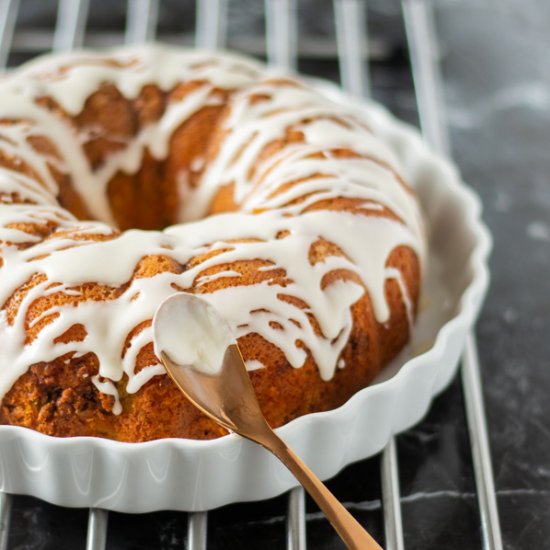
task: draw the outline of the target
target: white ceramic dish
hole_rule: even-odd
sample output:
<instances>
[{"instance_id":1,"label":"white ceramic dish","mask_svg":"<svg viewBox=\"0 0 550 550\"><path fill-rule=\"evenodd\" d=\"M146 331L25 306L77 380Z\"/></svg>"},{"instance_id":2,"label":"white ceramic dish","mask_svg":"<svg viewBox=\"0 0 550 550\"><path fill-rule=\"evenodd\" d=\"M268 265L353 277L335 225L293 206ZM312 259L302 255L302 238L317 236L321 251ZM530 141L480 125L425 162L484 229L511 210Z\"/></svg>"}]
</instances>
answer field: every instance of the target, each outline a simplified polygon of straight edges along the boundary
<instances>
[{"instance_id":1,"label":"white ceramic dish","mask_svg":"<svg viewBox=\"0 0 550 550\"><path fill-rule=\"evenodd\" d=\"M373 385L359 392L339 409L300 417L277 431L322 479L330 478L348 464L380 452L393 434L407 429L419 421L426 412L434 396L448 384L455 373L464 341L478 314L489 280L487 261L491 239L480 218L480 203L476 195L462 183L456 170L450 163L431 152L414 129L396 120L380 106L369 103L356 103L331 84L316 81L316 86L337 102L354 103L367 117L372 127L385 138L401 159L407 176L416 187L427 218L431 251L422 306L412 343ZM167 440L130 444L95 438L56 438L18 427L0 426L0 490L11 493L28 494L62 506L96 507L125 512L147 512L165 509L195 511L215 508L232 502L264 499L282 493L296 484L294 478L266 451L233 434L214 441Z\"/></svg>"}]
</instances>

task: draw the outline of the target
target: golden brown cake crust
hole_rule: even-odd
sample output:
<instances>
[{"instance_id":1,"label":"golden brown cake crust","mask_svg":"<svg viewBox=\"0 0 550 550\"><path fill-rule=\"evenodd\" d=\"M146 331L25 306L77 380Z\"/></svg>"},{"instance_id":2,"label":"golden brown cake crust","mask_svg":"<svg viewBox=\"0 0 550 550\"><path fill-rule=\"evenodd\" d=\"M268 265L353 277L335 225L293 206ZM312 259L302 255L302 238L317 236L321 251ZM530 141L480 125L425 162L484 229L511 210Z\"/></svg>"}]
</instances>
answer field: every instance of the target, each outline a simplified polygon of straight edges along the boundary
<instances>
[{"instance_id":1,"label":"golden brown cake crust","mask_svg":"<svg viewBox=\"0 0 550 550\"><path fill-rule=\"evenodd\" d=\"M61 358L53 362L36 364L19 379L3 400L0 418L2 423L28 427L50 435L63 436L97 436L124 441L145 441L158 438L177 437L196 439L209 439L225 434L225 430L206 417L190 404L167 376L155 377L134 395L124 394L124 379L119 385L124 412L118 416L111 414L113 398L99 392L90 380L98 371L97 359L90 355L75 359ZM384 326L376 322L367 294L352 307L354 328L342 355L347 367L339 370L328 383L320 379L315 363L310 355L303 368L297 369L290 366L281 350L257 335L248 335L238 341L244 358L255 358L270 367L251 372L251 378L264 413L270 425L277 427L305 414L331 409L341 405L355 393L369 384L385 365L399 352L409 339L409 327L405 307L396 281L387 281L386 295L392 311L389 322ZM389 265L402 269L413 300L417 303L419 292L418 262L409 248L399 248L392 255ZM144 353L137 362L148 365L150 359ZM223 285L223 280L217 279L216 284Z\"/></svg>"}]
</instances>

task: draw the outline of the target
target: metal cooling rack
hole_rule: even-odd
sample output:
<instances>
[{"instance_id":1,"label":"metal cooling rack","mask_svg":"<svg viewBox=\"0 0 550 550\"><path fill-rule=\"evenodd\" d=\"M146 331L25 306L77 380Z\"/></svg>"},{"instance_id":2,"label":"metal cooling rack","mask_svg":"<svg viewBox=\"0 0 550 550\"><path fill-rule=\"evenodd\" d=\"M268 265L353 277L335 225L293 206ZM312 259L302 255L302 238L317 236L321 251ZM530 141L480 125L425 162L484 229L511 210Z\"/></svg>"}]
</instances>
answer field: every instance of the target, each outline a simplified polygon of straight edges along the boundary
<instances>
[{"instance_id":1,"label":"metal cooling rack","mask_svg":"<svg viewBox=\"0 0 550 550\"><path fill-rule=\"evenodd\" d=\"M436 151L448 156L451 152L448 129L442 107L441 80L434 21L431 0L402 0L402 13L406 31L420 121L424 137ZM468 336L462 359L461 376L480 515L483 549L499 550L503 548L498 514L482 393L479 362L475 337L473 333ZM0 69L5 68L11 50L39 49L70 50L83 45L91 0L58 0L55 28L51 31L18 37L16 25L20 0L0 0ZM344 89L357 96L369 95L369 48L377 48L377 43L367 40L366 0L333 0L335 31L341 82ZM265 0L265 53L269 63L291 69L297 67L297 0ZM382 500L384 513L385 547L389 550L403 550L405 546L402 523L399 481L399 461L394 438L382 452L381 463ZM194 41L198 47L209 48L223 47L226 42L227 9L229 0L196 0L196 22ZM109 41L135 43L154 40L157 28L159 0L127 0L124 36L108 36L101 44ZM305 494L300 487L288 493L286 532L288 550L306 550ZM108 523L108 511L89 509L86 550L103 550L106 546ZM208 513L202 512L188 514L187 545L188 550L206 550ZM0 550L7 550L12 499L12 495L0 493ZM94 45L102 40L96 36L90 43Z\"/></svg>"}]
</instances>

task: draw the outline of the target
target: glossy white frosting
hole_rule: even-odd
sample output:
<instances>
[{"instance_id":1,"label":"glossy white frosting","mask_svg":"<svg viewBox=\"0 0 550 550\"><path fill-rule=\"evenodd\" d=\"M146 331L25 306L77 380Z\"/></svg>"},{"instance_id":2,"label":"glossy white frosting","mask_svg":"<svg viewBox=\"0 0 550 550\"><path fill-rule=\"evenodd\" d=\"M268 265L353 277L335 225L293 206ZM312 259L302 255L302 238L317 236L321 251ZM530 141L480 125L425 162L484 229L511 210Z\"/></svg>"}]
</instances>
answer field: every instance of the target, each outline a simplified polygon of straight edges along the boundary
<instances>
[{"instance_id":1,"label":"glossy white frosting","mask_svg":"<svg viewBox=\"0 0 550 550\"><path fill-rule=\"evenodd\" d=\"M237 285L203 295L225 318L237 337L255 332L281 349L293 367L301 368L310 350L325 381L333 376L352 328L351 306L368 290L378 322L388 321L389 309L383 292L387 278L397 280L412 323L412 304L400 272L385 266L392 251L403 244L412 248L423 262L425 248L423 227L417 200L403 181L398 161L387 145L369 130L367 120L293 80L273 83L266 68L240 57L152 46L120 50L109 54L82 53L40 59L0 81L0 119L16 119L14 125L0 125L0 152L19 156L37 175L33 178L5 168L0 168L0 196L5 193L0 209L0 304L5 304L16 289L38 273L46 277L22 297L13 321L0 309L0 397L34 363L52 360L68 353L80 356L93 351L99 359L99 373L93 380L100 391L115 396L114 412L120 412L115 383L127 375L126 392L134 393L151 378L164 372L158 360L135 373L136 357L152 340L151 320L159 304L177 289L199 289L217 278L231 278ZM219 150L203 171L196 191L186 188L184 173L180 223L161 231L132 230L118 234L106 195L106 184L117 171L137 172L146 149L160 161L166 157L171 134L192 114L217 101L219 90L233 90L220 129L224 134ZM67 113L76 114L101 82L112 82L129 98L137 96L144 85L153 81L166 91L182 81L200 81L194 92L168 105L159 122L148 126L97 169L91 167L82 150L89 128L78 133L58 116L36 103L36 97L51 96ZM58 187L49 166L66 173L98 221L80 221L57 205ZM167 255L183 265L211 249L219 253L179 274L165 272L151 278L131 278L144 255ZM261 260L264 271L284 269L288 283L271 281L239 287L240 270L227 265L239 260ZM33 303L39 297L58 293L75 297L71 304L52 305L29 325L49 320L31 343L25 340ZM234 183L234 198L241 210L189 222L206 214L216 192L225 184ZM320 237L336 245L343 253L312 264L308 253ZM91 281L119 290L115 299L96 301L85 298L84 284ZM258 161L264 147L285 136L289 126L303 134L303 141L284 143L276 153ZM340 196L360 200L356 213L313 206ZM62 158L36 153L27 138L47 134ZM56 230L45 240L13 227L13 223L48 224ZM63 343L54 341L75 324L83 324L87 334L82 341ZM356 273L356 279L323 285L326 275L336 269ZM30 204L9 204L9 193L14 193ZM316 333L308 316L314 315L323 334ZM353 150L352 158L339 157L336 150ZM284 296L297 297L307 308L298 307ZM385 208L398 219L379 215ZM216 273L204 274L206 268L216 268ZM205 160L196 159L198 170Z\"/></svg>"},{"instance_id":2,"label":"glossy white frosting","mask_svg":"<svg viewBox=\"0 0 550 550\"><path fill-rule=\"evenodd\" d=\"M236 343L235 337L227 322L211 304L199 296L188 293L180 292L166 299L158 308L153 319L154 348L156 356L161 358L163 351L174 362L180 365L190 367L197 371L205 374L214 375L220 372L226 350L231 345Z\"/></svg>"}]
</instances>

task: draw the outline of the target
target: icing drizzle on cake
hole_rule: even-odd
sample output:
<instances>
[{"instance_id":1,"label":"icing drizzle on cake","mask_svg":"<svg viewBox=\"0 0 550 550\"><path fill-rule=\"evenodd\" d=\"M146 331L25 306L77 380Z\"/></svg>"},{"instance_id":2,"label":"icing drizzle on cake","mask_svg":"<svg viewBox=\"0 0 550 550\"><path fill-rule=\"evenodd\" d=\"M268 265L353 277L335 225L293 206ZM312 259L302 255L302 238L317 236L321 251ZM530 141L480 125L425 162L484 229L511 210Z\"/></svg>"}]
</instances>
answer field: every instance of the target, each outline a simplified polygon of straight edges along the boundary
<instances>
[{"instance_id":1,"label":"icing drizzle on cake","mask_svg":"<svg viewBox=\"0 0 550 550\"><path fill-rule=\"evenodd\" d=\"M238 282L240 275L236 261L261 260L264 272L285 270L285 285L268 278L255 285L235 285L202 295L225 317L238 338L254 332L281 349L292 367L301 368L310 350L324 380L333 377L352 328L351 306L368 290L377 321L384 323L390 316L383 289L388 278L397 279L411 323L412 305L399 269L385 267L392 250L402 245L412 248L423 262L425 245L421 217L415 196L404 181L396 157L357 113L336 104L295 80L277 79L261 66L237 56L148 46L105 53L81 53L40 59L0 82L0 119L15 122L0 126L0 153L20 157L33 174L0 167L0 306L6 306L18 288L28 286L12 316L0 309L0 397L32 364L93 353L99 358L99 373L93 380L99 391L115 397L114 413L122 411L115 383L127 376L126 391L133 394L150 379L165 372L158 360L136 372L136 360L141 350L152 342L151 320L159 303L178 290L194 290L220 277ZM214 158L206 165L198 186L180 206L180 223L161 231L116 231L106 192L107 181L119 170L135 174L147 149L157 160L166 158L172 133L194 113L217 101L218 90L233 91L220 129L225 135ZM101 83L112 82L128 98L136 97L144 85L152 83L167 91L183 80L201 84L183 99L168 105L160 120L148 126L97 169L92 168L82 149L82 141L62 118L37 103L38 98L51 97L70 115L79 114L86 100ZM66 173L97 221L81 221L57 204L58 186L51 169ZM149 278L133 276L143 256L167 256L186 268L182 273L165 272ZM193 220L205 216L217 191L231 184L239 211ZM334 244L343 252L312 264L308 253L320 238ZM283 138L291 126L303 139L290 142L262 160L262 153L270 143ZM60 155L37 154L28 137L47 135ZM318 206L340 198L355 199L358 205L353 212ZM110 298L102 300L87 299L86 284L104 285ZM80 341L64 341L60 336L77 323L86 329ZM341 269L355 276L324 286L326 275ZM37 317L32 311L35 299L51 296L51 305ZM25 227L44 227L44 238ZM219 266L217 274L204 275L205 269ZM213 251L217 252L194 264L196 257ZM55 295L71 298L56 306ZM312 326L310 314L316 319L321 333ZM308 307L297 306L288 296L296 298ZM28 329L41 327L31 340ZM343 149L354 154L337 155Z\"/></svg>"}]
</instances>

